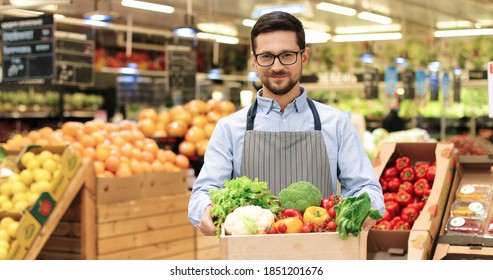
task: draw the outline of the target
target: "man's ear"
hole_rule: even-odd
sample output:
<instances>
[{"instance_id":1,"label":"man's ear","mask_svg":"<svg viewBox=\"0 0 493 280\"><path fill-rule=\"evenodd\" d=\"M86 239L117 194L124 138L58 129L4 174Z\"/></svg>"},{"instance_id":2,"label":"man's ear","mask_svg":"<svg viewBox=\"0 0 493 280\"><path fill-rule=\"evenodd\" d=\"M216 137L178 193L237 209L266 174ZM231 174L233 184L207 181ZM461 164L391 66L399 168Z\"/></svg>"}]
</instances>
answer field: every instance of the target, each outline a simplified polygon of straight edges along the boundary
<instances>
[{"instance_id":1,"label":"man's ear","mask_svg":"<svg viewBox=\"0 0 493 280\"><path fill-rule=\"evenodd\" d=\"M305 47L305 49L302 54L302 61L305 66L308 61L310 54L310 49L309 47Z\"/></svg>"}]
</instances>

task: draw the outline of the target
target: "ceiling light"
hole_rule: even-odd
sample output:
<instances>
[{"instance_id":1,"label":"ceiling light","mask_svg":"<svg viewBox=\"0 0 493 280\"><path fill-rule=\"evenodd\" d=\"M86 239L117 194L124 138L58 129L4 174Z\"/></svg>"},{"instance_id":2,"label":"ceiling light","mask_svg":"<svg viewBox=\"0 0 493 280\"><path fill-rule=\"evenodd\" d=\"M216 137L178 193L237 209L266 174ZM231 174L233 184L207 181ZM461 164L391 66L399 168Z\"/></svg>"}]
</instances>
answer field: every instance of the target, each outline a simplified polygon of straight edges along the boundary
<instances>
[{"instance_id":1,"label":"ceiling light","mask_svg":"<svg viewBox=\"0 0 493 280\"><path fill-rule=\"evenodd\" d=\"M142 1L126 0L122 0L121 3L122 6L141 9L170 14L174 12L175 10L174 8L170 6L152 3Z\"/></svg>"},{"instance_id":2,"label":"ceiling light","mask_svg":"<svg viewBox=\"0 0 493 280\"><path fill-rule=\"evenodd\" d=\"M467 29L447 30L435 31L434 34L435 37L451 37L472 36L493 35L493 29L491 28L486 28L484 29Z\"/></svg>"},{"instance_id":3,"label":"ceiling light","mask_svg":"<svg viewBox=\"0 0 493 280\"><path fill-rule=\"evenodd\" d=\"M322 2L316 5L316 7L317 9L326 11L339 14L348 16L352 16L356 15L356 10L351 8L346 7L328 3L324 2Z\"/></svg>"},{"instance_id":4,"label":"ceiling light","mask_svg":"<svg viewBox=\"0 0 493 280\"><path fill-rule=\"evenodd\" d=\"M372 33L362 34L340 35L335 35L332 39L333 42L348 42L367 41L388 40L397 40L402 39L402 34L398 32L394 32L396 33Z\"/></svg>"},{"instance_id":5,"label":"ceiling light","mask_svg":"<svg viewBox=\"0 0 493 280\"><path fill-rule=\"evenodd\" d=\"M251 15L254 18L258 18L263 15L275 11L281 11L286 12L292 14L301 14L305 17L313 17L313 12L311 8L309 1L304 1L304 3L295 4L277 5L271 5L259 4L255 5Z\"/></svg>"},{"instance_id":6,"label":"ceiling light","mask_svg":"<svg viewBox=\"0 0 493 280\"><path fill-rule=\"evenodd\" d=\"M3 12L4 15L7 15L17 17L31 17L38 16L44 14L43 12L34 11L21 9L11 9Z\"/></svg>"},{"instance_id":7,"label":"ceiling light","mask_svg":"<svg viewBox=\"0 0 493 280\"><path fill-rule=\"evenodd\" d=\"M257 20L249 19L245 19L242 21L242 25L248 27L253 27L255 25L256 21Z\"/></svg>"},{"instance_id":8,"label":"ceiling light","mask_svg":"<svg viewBox=\"0 0 493 280\"><path fill-rule=\"evenodd\" d=\"M237 36L238 34L237 30L233 27L229 25L216 23L200 23L196 25L200 30L205 32L221 34L229 36Z\"/></svg>"},{"instance_id":9,"label":"ceiling light","mask_svg":"<svg viewBox=\"0 0 493 280\"><path fill-rule=\"evenodd\" d=\"M201 39L214 40L219 43L232 44L237 44L239 43L239 39L235 37L222 35L209 33L202 32L198 32L200 33L197 33L197 38Z\"/></svg>"},{"instance_id":10,"label":"ceiling light","mask_svg":"<svg viewBox=\"0 0 493 280\"><path fill-rule=\"evenodd\" d=\"M392 23L392 19L389 17L384 16L368 12L361 12L359 13L358 14L358 18L365 20L370 21L377 23L384 24L388 24Z\"/></svg>"},{"instance_id":11,"label":"ceiling light","mask_svg":"<svg viewBox=\"0 0 493 280\"><path fill-rule=\"evenodd\" d=\"M305 33L306 43L325 43L331 39L331 35L325 32L312 30L308 29L305 29Z\"/></svg>"},{"instance_id":12,"label":"ceiling light","mask_svg":"<svg viewBox=\"0 0 493 280\"><path fill-rule=\"evenodd\" d=\"M397 32L401 30L401 25L399 24L391 24L387 25L371 25L359 26L337 27L335 29L335 33L340 34L350 34L367 33L388 32Z\"/></svg>"},{"instance_id":13,"label":"ceiling light","mask_svg":"<svg viewBox=\"0 0 493 280\"><path fill-rule=\"evenodd\" d=\"M84 14L84 18L85 20L98 21L109 21L114 20L120 17L121 16L117 13L111 10L111 1L109 0L103 0L108 8L105 10L98 10L97 6L98 0L94 0L94 11L90 12Z\"/></svg>"},{"instance_id":14,"label":"ceiling light","mask_svg":"<svg viewBox=\"0 0 493 280\"><path fill-rule=\"evenodd\" d=\"M464 20L459 20L455 21L440 21L436 22L436 26L438 29L442 29L461 28L469 28L473 26L472 23L472 22Z\"/></svg>"}]
</instances>

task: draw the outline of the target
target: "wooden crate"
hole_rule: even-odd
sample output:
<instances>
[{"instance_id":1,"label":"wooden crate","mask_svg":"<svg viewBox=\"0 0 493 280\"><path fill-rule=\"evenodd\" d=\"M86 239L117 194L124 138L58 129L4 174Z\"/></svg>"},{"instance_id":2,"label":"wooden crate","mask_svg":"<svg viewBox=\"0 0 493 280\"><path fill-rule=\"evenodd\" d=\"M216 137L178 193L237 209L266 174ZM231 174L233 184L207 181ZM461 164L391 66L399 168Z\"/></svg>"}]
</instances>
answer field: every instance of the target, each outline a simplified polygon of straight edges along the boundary
<instances>
[{"instance_id":1,"label":"wooden crate","mask_svg":"<svg viewBox=\"0 0 493 280\"><path fill-rule=\"evenodd\" d=\"M194 259L195 245L195 230L188 220L187 216L188 210L189 192L179 195L171 195L133 201L97 205L97 259L111 260L118 259Z\"/></svg>"},{"instance_id":2,"label":"wooden crate","mask_svg":"<svg viewBox=\"0 0 493 280\"><path fill-rule=\"evenodd\" d=\"M195 232L196 250L196 254L195 259L200 260L217 260L221 259L220 243L220 239L216 236L206 236L201 233L200 230L196 229Z\"/></svg>"},{"instance_id":3,"label":"wooden crate","mask_svg":"<svg viewBox=\"0 0 493 280\"><path fill-rule=\"evenodd\" d=\"M346 240L342 240L337 232L317 233L270 234L254 235L221 236L221 258L224 259L238 260L242 259L259 260L343 260L367 260L367 245L368 231L362 230L358 237L351 236Z\"/></svg>"}]
</instances>

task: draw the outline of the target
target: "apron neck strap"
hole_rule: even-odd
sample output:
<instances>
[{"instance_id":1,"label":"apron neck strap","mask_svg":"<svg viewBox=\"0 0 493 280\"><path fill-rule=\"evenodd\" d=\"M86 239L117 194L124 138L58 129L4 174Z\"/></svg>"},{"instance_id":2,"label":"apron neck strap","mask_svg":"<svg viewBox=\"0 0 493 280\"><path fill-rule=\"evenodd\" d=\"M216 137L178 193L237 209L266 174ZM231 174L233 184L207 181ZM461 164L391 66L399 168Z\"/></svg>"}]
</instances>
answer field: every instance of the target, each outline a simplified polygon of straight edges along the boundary
<instances>
[{"instance_id":1,"label":"apron neck strap","mask_svg":"<svg viewBox=\"0 0 493 280\"><path fill-rule=\"evenodd\" d=\"M254 125L254 121L256 114L258 105L258 101L256 99L248 111L247 116L247 121L246 130L253 130ZM314 119L314 126L315 130L320 131L321 129L321 124L320 117L313 101L309 98L307 98L307 101L310 108L312 112Z\"/></svg>"}]
</instances>

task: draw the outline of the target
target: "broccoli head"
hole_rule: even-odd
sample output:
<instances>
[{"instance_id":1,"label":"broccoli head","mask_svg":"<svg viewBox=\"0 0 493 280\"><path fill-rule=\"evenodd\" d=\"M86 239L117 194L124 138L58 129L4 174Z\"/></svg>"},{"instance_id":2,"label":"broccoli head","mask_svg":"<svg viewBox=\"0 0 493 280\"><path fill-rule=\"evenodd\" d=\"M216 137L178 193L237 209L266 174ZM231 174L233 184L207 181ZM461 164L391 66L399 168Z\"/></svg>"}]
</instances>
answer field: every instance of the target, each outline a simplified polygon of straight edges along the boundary
<instances>
[{"instance_id":1,"label":"broccoli head","mask_svg":"<svg viewBox=\"0 0 493 280\"><path fill-rule=\"evenodd\" d=\"M289 185L288 187L280 191L278 195L278 198L283 208L294 208L302 212L310 206L319 206L322 198L320 190L310 182L303 181L299 181Z\"/></svg>"}]
</instances>

